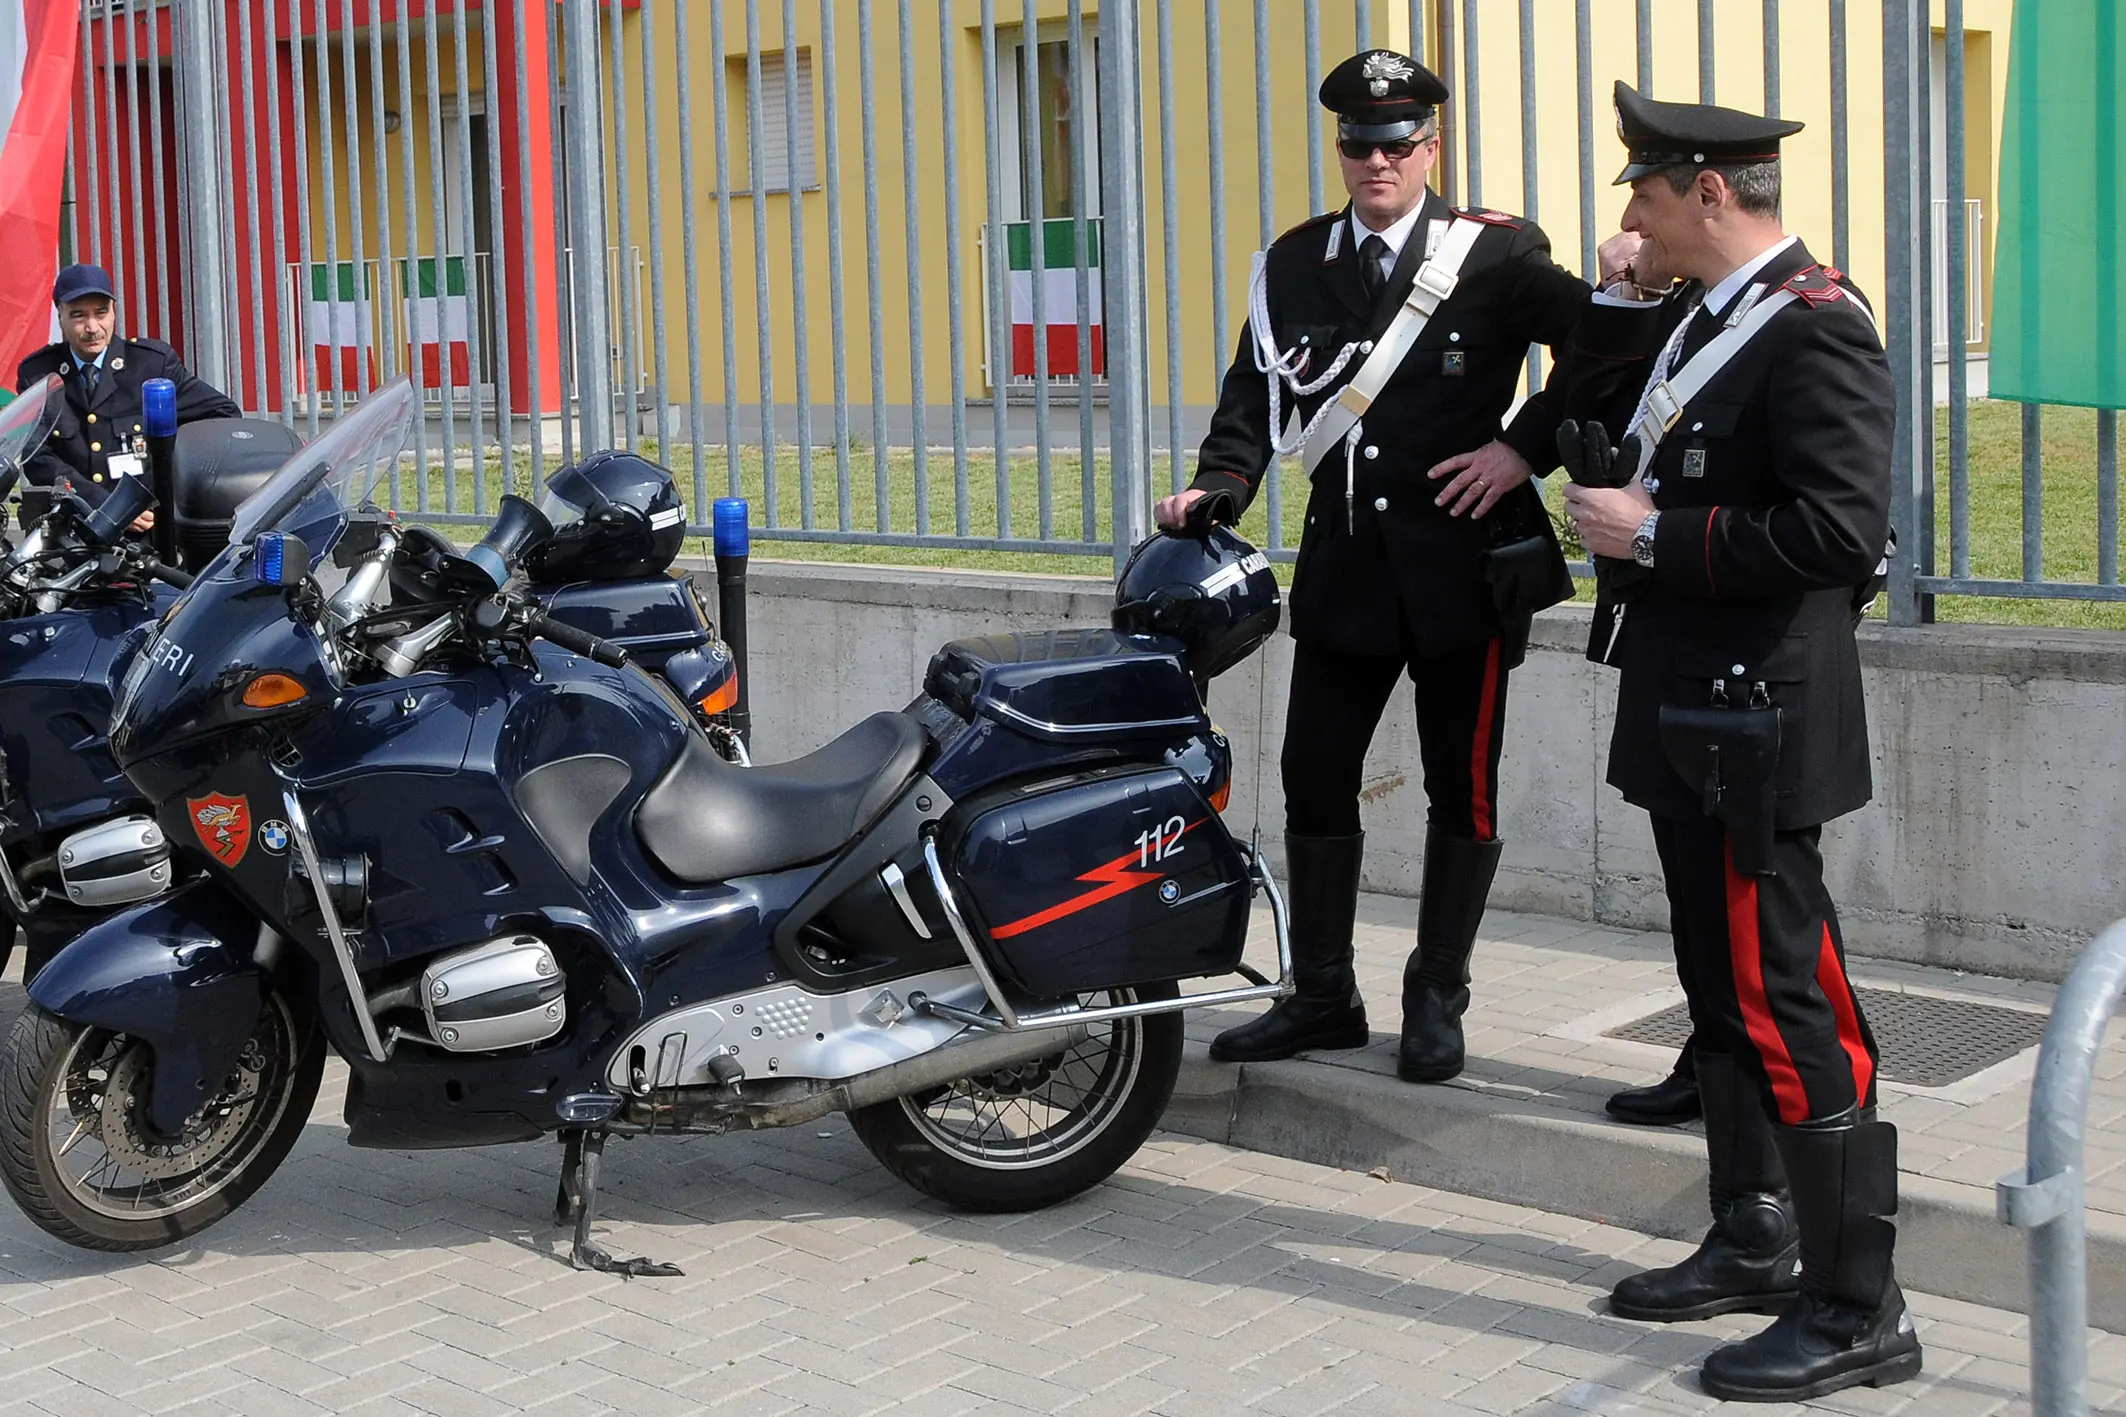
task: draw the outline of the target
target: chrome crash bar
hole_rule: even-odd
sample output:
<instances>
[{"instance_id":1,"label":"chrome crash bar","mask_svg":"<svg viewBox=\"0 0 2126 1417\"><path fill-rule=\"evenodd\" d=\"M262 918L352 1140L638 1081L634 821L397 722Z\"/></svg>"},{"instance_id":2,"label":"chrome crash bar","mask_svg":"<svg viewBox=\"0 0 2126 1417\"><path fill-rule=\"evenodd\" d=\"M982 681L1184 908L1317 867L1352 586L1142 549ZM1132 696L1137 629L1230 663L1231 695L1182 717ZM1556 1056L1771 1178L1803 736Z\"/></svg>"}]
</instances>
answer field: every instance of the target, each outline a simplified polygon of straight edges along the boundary
<instances>
[{"instance_id":1,"label":"chrome crash bar","mask_svg":"<svg viewBox=\"0 0 2126 1417\"><path fill-rule=\"evenodd\" d=\"M935 834L925 834L922 844L928 876L952 931L982 985L995 1014L979 1013L917 995L909 1001L917 1010L977 1028L998 1031L1027 1030L1107 1021L1225 1004L1286 997L1294 992L1288 913L1284 898L1258 851L1244 847L1255 886L1266 895L1270 904L1280 972L1276 981L1127 1004L1095 1006L1071 1005L1025 1013L1013 1007L970 931L937 852ZM1262 977L1243 968L1242 972L1258 981Z\"/></svg>"}]
</instances>

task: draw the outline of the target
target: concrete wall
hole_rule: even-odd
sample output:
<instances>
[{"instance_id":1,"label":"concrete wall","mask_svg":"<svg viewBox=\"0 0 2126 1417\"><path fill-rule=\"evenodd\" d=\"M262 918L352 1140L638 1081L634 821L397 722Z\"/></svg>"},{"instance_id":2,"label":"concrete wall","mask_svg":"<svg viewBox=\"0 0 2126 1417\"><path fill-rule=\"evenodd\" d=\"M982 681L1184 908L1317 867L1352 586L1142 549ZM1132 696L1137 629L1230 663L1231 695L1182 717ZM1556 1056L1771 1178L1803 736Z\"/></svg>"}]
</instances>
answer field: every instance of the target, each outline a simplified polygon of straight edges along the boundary
<instances>
[{"instance_id":1,"label":"concrete wall","mask_svg":"<svg viewBox=\"0 0 2126 1417\"><path fill-rule=\"evenodd\" d=\"M1868 627L1861 641L1876 762L1874 803L1826 829L1825 850L1849 945L1860 953L2021 977L2060 978L2093 932L2126 913L2126 637L2102 633L1937 625L1917 632ZM1104 579L756 562L752 573L750 686L758 757L773 762L814 748L866 714L913 698L931 653L946 640L969 633L1105 623L1110 591ZM1506 852L1493 904L1639 928L1665 928L1666 904L1646 820L1602 782L1615 676L1583 659L1587 612L1563 606L1538 620L1528 663L1512 677L1501 799ZM1212 714L1235 743L1237 783L1226 818L1242 834L1259 818L1273 848L1281 835L1282 803L1276 770L1292 645L1280 635L1258 658L1213 685ZM1424 809L1413 723L1407 708L1389 710L1367 764L1367 888L1415 896L1421 879Z\"/></svg>"}]
</instances>

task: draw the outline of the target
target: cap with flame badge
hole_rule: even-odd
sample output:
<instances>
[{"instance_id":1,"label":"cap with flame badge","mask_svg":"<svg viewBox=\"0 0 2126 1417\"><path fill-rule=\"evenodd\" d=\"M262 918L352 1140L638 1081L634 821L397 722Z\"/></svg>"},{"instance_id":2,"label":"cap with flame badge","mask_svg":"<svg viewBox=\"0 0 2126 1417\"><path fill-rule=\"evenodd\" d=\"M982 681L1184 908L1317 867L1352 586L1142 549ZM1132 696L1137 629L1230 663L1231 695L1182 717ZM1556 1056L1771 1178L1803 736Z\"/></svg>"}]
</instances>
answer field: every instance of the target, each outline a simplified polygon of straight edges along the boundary
<instances>
[{"instance_id":1,"label":"cap with flame badge","mask_svg":"<svg viewBox=\"0 0 2126 1417\"><path fill-rule=\"evenodd\" d=\"M1393 141L1411 136L1449 96L1446 86L1435 74L1407 56L1385 48L1364 51L1340 63L1323 79L1317 94L1323 106L1338 115L1340 137L1377 142Z\"/></svg>"},{"instance_id":2,"label":"cap with flame badge","mask_svg":"<svg viewBox=\"0 0 2126 1417\"><path fill-rule=\"evenodd\" d=\"M1614 182L1619 186L1671 167L1759 163L1778 159L1780 140L1802 130L1803 123L1766 117L1714 105L1670 103L1649 99L1621 80L1615 84L1614 97L1619 136L1628 149L1628 164Z\"/></svg>"}]
</instances>

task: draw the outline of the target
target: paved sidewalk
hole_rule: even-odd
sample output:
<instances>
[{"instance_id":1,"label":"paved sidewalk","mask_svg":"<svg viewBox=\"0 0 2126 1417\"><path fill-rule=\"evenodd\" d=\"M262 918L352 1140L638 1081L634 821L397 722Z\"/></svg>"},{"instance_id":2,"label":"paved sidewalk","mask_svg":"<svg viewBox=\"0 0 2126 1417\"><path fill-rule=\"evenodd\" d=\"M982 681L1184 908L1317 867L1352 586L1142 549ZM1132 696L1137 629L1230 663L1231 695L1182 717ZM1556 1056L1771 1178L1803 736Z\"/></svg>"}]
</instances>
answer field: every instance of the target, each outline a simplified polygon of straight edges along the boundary
<instances>
[{"instance_id":1,"label":"paved sidewalk","mask_svg":"<svg viewBox=\"0 0 2126 1417\"><path fill-rule=\"evenodd\" d=\"M1227 1417L1236 1412L1425 1417L1695 1414L1715 1408L1690 1375L1704 1354L1762 1320L1718 1321L1668 1328L1608 1318L1600 1296L1619 1274L1680 1256L1684 1246L1623 1230L1178 1137L1157 1137L1116 1180L1067 1205L1028 1216L958 1216L905 1190L870 1159L841 1119L794 1132L613 1146L602 1239L685 1266L683 1279L627 1281L568 1270L559 1232L545 1224L559 1148L536 1144L468 1152L387 1153L347 1149L337 1116L345 1068L334 1062L311 1127L282 1171L246 1207L192 1243L148 1256L98 1256L57 1245L0 1202L0 1387L8 1411L75 1417L143 1413L476 1417L504 1413L936 1414ZM2015 1314L1914 1294L1928 1364L1920 1381L1806 1404L1731 1410L1974 1417L2027 1412L2026 1333ZM2126 1339L2099 1335L2092 1354L2097 1403L2115 1412L2126 1402Z\"/></svg>"},{"instance_id":2,"label":"paved sidewalk","mask_svg":"<svg viewBox=\"0 0 2126 1417\"><path fill-rule=\"evenodd\" d=\"M1189 1018L1192 1060L1172 1125L1203 1137L1362 1170L1385 1164L1394 1176L1682 1236L1704 1226L1702 1130L1623 1127L1605 1118L1601 1105L1615 1089L1655 1081L1673 1064L1674 1050L1606 1037L1605 1032L1679 1001L1667 936L1497 911L1488 914L1474 959L1466 1073L1446 1086L1414 1087L1393 1076L1401 971L1412 941L1415 902L1367 895L1360 906L1359 972L1375 1037L1368 1049L1243 1068L1211 1064L1200 1050L1213 1034L1261 1006L1198 1011ZM1898 1124L1907 1208L1903 1262L1918 1281L1969 1298L2021 1307L2023 1236L1994 1219L1993 1182L2022 1165L2034 1048L1941 1089L1881 1083L1882 1114ZM2126 1081L2126 1039L2115 1026L2098 1069L2088 1120L2088 1192L2094 1314L2112 1327L2126 1327ZM2057 986L1855 958L1850 971L1861 986L1977 1001L2045 1014ZM1273 960L1265 914L1259 911L1252 959Z\"/></svg>"}]
</instances>

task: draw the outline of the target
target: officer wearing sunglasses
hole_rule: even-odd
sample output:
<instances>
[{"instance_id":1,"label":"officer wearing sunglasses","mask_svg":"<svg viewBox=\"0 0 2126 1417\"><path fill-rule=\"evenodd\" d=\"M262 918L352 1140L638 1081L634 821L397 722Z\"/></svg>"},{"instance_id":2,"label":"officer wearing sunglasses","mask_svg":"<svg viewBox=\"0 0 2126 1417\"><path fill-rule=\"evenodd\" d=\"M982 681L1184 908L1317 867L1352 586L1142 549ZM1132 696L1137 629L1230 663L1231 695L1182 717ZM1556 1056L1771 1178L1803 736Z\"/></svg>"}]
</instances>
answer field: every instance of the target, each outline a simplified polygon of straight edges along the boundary
<instances>
[{"instance_id":1,"label":"officer wearing sunglasses","mask_svg":"<svg viewBox=\"0 0 2126 1417\"><path fill-rule=\"evenodd\" d=\"M1352 969L1352 936L1363 849L1358 792L1366 751L1399 678L1411 679L1428 809L1422 900L1403 990L1398 1072L1406 1081L1443 1082L1462 1071L1470 955L1500 855L1498 777L1509 671L1522 657L1530 615L1570 595L1571 582L1531 477L1556 466L1557 412L1541 389L1507 422L1532 342L1561 348L1589 298L1590 286L1551 261L1548 239L1533 222L1489 210L1452 208L1426 186L1438 154L1442 81L1406 55L1375 48L1342 62L1321 83L1319 101L1338 116L1337 149L1349 204L1294 227L1257 258L1248 324L1188 489L1157 504L1159 525L1180 530L1196 501L1219 498L1214 517L1237 519L1278 454L1299 453L1313 482L1290 603L1295 652L1282 763L1296 995L1214 1041L1212 1058L1244 1063L1367 1044L1370 1032Z\"/></svg>"}]
</instances>

